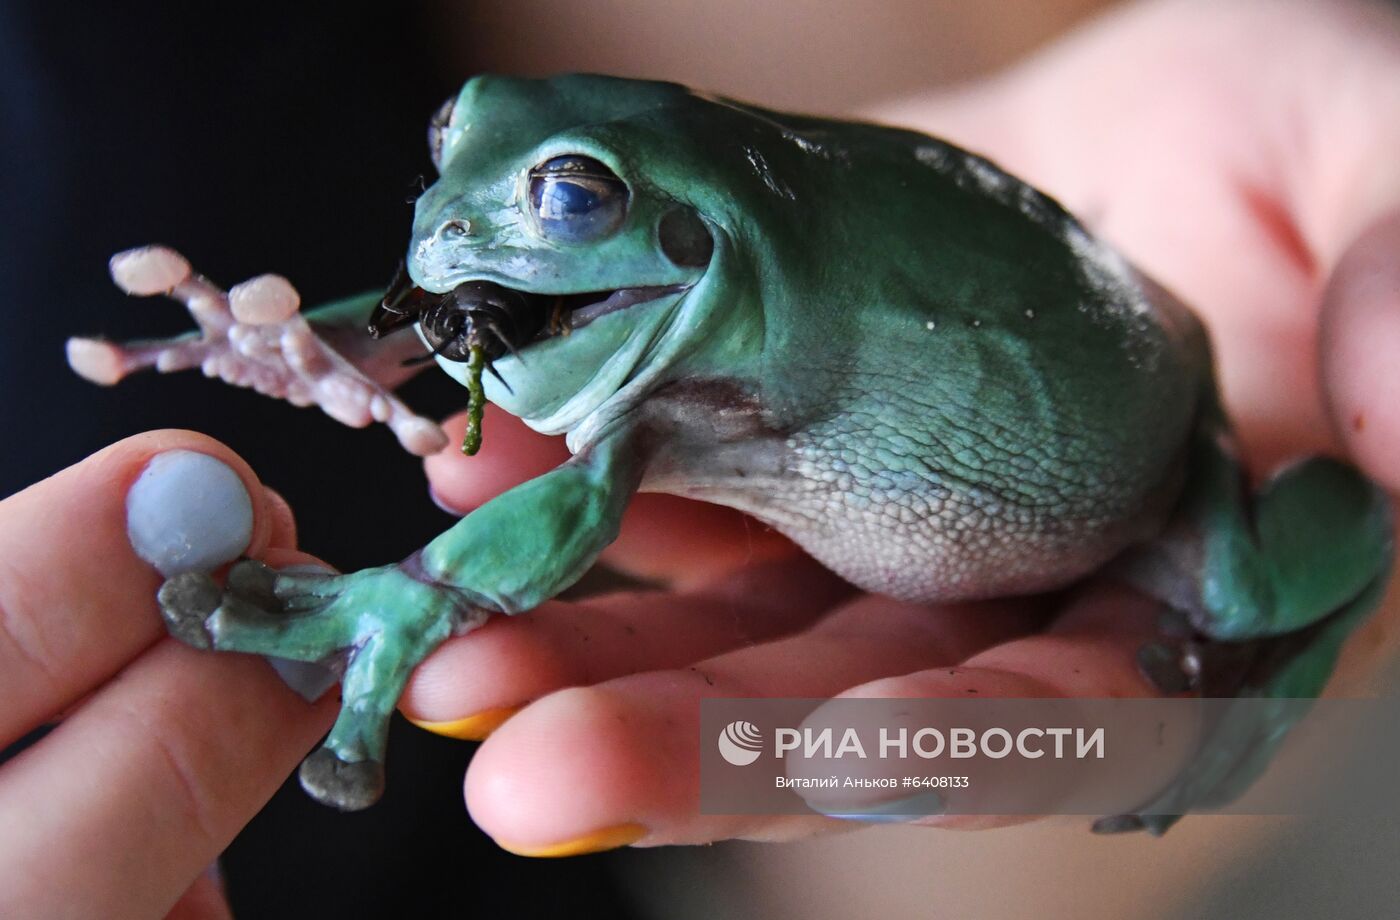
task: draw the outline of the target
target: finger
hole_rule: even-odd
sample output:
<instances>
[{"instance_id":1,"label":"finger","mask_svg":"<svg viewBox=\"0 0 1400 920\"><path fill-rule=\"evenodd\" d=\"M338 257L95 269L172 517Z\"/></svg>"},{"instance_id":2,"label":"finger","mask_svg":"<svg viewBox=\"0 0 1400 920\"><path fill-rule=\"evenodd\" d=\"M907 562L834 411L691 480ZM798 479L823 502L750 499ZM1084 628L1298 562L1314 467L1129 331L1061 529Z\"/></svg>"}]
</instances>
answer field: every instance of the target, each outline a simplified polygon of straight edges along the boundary
<instances>
[{"instance_id":1,"label":"finger","mask_svg":"<svg viewBox=\"0 0 1400 920\"><path fill-rule=\"evenodd\" d=\"M429 730L454 737L480 740L526 703L564 687L587 685L641 671L680 667L727 650L776 637L806 627L851 593L852 588L811 559L802 557L752 565L714 585L682 593L626 592L583 603L553 603L516 617L499 617L469 635L447 642L415 671L400 705L412 720Z\"/></svg>"},{"instance_id":2,"label":"finger","mask_svg":"<svg viewBox=\"0 0 1400 920\"><path fill-rule=\"evenodd\" d=\"M232 914L219 881L211 872L206 872L195 881L166 916L165 920L233 920Z\"/></svg>"},{"instance_id":3,"label":"finger","mask_svg":"<svg viewBox=\"0 0 1400 920\"><path fill-rule=\"evenodd\" d=\"M1394 491L1400 491L1400 375L1395 372L1396 356L1400 354L1400 211L1396 211L1361 234L1341 259L1332 274L1324 297L1319 344L1323 391L1331 421L1350 454L1365 472Z\"/></svg>"},{"instance_id":4,"label":"finger","mask_svg":"<svg viewBox=\"0 0 1400 920\"><path fill-rule=\"evenodd\" d=\"M799 554L797 548L777 531L733 509L665 494L638 494L625 512L617 539L599 557L606 563L636 577L660 581L673 587L684 589L709 583L739 567L764 561L790 558Z\"/></svg>"},{"instance_id":5,"label":"finger","mask_svg":"<svg viewBox=\"0 0 1400 920\"><path fill-rule=\"evenodd\" d=\"M295 548L297 544L297 527L294 514L289 504L281 494L271 488L263 486L265 500L264 509L268 519L268 532L267 543L268 547Z\"/></svg>"},{"instance_id":6,"label":"finger","mask_svg":"<svg viewBox=\"0 0 1400 920\"><path fill-rule=\"evenodd\" d=\"M1044 632L1018 637L990 647L968 658L959 667L926 669L857 686L841 694L843 698L894 699L1033 698L1133 698L1159 695L1138 669L1136 651L1157 637L1160 605L1122 587L1099 585L1074 598L1061 616ZM1108 778L1082 770L1077 776L1085 782L1114 783L1124 811L1140 804L1166 785L1184 764L1185 750L1154 759L1150 771ZM1003 826L1031 821L1034 817L987 815L921 817L917 823L960 828ZM990 810L998 794L996 773L979 778L978 789L969 789L963 800L967 810ZM1073 788L1051 790L1052 801L1073 797ZM1008 761L993 766L1014 769L1014 762ZM1017 779L1008 773L1001 777L1008 783ZM1111 791L1099 788L1098 795L1107 796Z\"/></svg>"},{"instance_id":7,"label":"finger","mask_svg":"<svg viewBox=\"0 0 1400 920\"><path fill-rule=\"evenodd\" d=\"M732 509L666 495L644 494L635 496L625 514L619 536L601 557L610 565L637 577L662 580L677 587L689 587L712 581L717 574L747 563L794 554L792 544L773 530ZM451 449L425 459L425 468L435 500L446 509L462 515L520 483L548 472L570 457L561 439L540 435L497 407L488 406L483 427L485 434L480 452L471 458ZM465 413L449 418L443 426L454 443L460 443L466 420Z\"/></svg>"},{"instance_id":8,"label":"finger","mask_svg":"<svg viewBox=\"0 0 1400 920\"><path fill-rule=\"evenodd\" d=\"M152 539L147 552L183 551L192 535L200 537L203 548L223 558L205 558L202 564L215 565L243 553L260 555L269 543L275 515L268 512L268 496L247 466L228 448L202 435L184 431L160 431L131 437L0 503L0 700L0 744L19 736L103 682L165 632L153 601L162 576L133 549L128 527L128 497L138 480L143 481L140 531ZM186 462L191 458L214 458L218 463Z\"/></svg>"},{"instance_id":9,"label":"finger","mask_svg":"<svg viewBox=\"0 0 1400 920\"><path fill-rule=\"evenodd\" d=\"M499 730L479 750L467 775L466 796L475 821L506 848L528 855L560 855L642 839L646 844L704 842L735 836L776 840L824 827L828 819L709 816L697 815L699 701L704 697L824 697L875 678L953 662L1030 628L1035 616L1026 604L980 604L928 608L867 596L839 608L809 631L787 638L722 654L689 668L632 675L591 687L559 691L528 707Z\"/></svg>"},{"instance_id":10,"label":"finger","mask_svg":"<svg viewBox=\"0 0 1400 920\"><path fill-rule=\"evenodd\" d=\"M45 916L58 890L71 916L161 917L278 787L332 720L334 702L308 705L280 683L266 664L248 656L202 654L168 639L144 654L51 733L0 769L0 811L7 819L0 831L0 863L8 867L8 883L0 893L0 916Z\"/></svg>"},{"instance_id":11,"label":"finger","mask_svg":"<svg viewBox=\"0 0 1400 920\"><path fill-rule=\"evenodd\" d=\"M547 472L568 459L570 455L561 438L542 435L528 428L521 421L493 404L487 404L482 425L483 436L480 452L469 458L457 450L446 450L425 458L424 467L435 500L446 509L458 514L465 514L514 486ZM467 420L467 413L460 413L447 419L442 426L452 444L461 444Z\"/></svg>"}]
</instances>

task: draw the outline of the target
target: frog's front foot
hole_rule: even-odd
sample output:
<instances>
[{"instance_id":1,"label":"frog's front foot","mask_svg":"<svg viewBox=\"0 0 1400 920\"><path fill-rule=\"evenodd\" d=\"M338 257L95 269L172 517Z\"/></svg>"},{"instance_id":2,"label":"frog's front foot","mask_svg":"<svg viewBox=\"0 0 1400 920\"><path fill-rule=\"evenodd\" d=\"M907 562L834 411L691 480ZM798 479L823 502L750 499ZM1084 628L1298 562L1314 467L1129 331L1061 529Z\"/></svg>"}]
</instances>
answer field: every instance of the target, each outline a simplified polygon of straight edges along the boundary
<instances>
[{"instance_id":1,"label":"frog's front foot","mask_svg":"<svg viewBox=\"0 0 1400 920\"><path fill-rule=\"evenodd\" d=\"M322 746L304 760L299 771L300 784L316 800L344 811L362 810L375 803L381 797L385 783L385 774L383 763L377 760L347 761L328 747Z\"/></svg>"},{"instance_id":2,"label":"frog's front foot","mask_svg":"<svg viewBox=\"0 0 1400 920\"><path fill-rule=\"evenodd\" d=\"M367 361L358 366L325 340L300 312L300 296L290 283L279 275L261 275L225 291L193 270L182 254L163 246L146 246L117 254L109 263L114 282L129 294L139 296L166 295L183 303L199 327L197 332L166 339L119 344L102 339L73 338L66 345L71 368L93 382L108 386L139 370L153 368L163 373L198 367L206 375L302 406L316 404L332 417L355 428L377 421L389 425L407 451L424 456L445 447L446 439L439 426L409 410L376 376L386 376Z\"/></svg>"},{"instance_id":3,"label":"frog's front foot","mask_svg":"<svg viewBox=\"0 0 1400 920\"><path fill-rule=\"evenodd\" d=\"M343 669L341 713L322 747L305 760L299 774L304 789L320 802L345 810L359 810L376 802L385 786L383 765L389 719L412 669L445 639L479 626L490 615L458 590L427 578L412 558L404 563L342 575L296 571L277 572L258 562L245 561L235 565L222 589L205 573L187 573L170 578L158 592L161 610L171 636L197 648L251 653L324 664Z\"/></svg>"}]
</instances>

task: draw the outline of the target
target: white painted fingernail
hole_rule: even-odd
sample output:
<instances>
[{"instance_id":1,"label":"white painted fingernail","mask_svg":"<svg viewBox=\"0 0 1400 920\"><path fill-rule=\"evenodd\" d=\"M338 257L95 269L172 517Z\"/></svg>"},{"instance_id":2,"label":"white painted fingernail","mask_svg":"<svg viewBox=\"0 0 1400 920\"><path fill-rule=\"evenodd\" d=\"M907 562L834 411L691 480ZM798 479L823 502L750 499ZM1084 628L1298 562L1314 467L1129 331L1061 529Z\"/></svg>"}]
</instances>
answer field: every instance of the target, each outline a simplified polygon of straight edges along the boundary
<instances>
[{"instance_id":1,"label":"white painted fingernail","mask_svg":"<svg viewBox=\"0 0 1400 920\"><path fill-rule=\"evenodd\" d=\"M308 702L314 702L320 699L328 690L339 682L343 673L343 667L334 667L314 662L308 662L271 656L263 657L287 686ZM336 571L330 567L314 564L303 564L278 569L280 574L336 575Z\"/></svg>"},{"instance_id":2,"label":"white painted fingernail","mask_svg":"<svg viewBox=\"0 0 1400 920\"><path fill-rule=\"evenodd\" d=\"M167 577L191 571L211 571L241 556L247 549L253 533L253 511L251 499L241 479L227 464L209 455L187 450L171 450L154 457L128 492L126 503L128 537L137 554Z\"/></svg>"},{"instance_id":3,"label":"white painted fingernail","mask_svg":"<svg viewBox=\"0 0 1400 920\"><path fill-rule=\"evenodd\" d=\"M287 686L308 702L315 702L340 680L340 675L335 670L317 663L300 661L272 656L263 656Z\"/></svg>"},{"instance_id":4,"label":"white painted fingernail","mask_svg":"<svg viewBox=\"0 0 1400 920\"><path fill-rule=\"evenodd\" d=\"M459 508L453 506L445 500L435 487L430 484L428 489L430 498L437 508L450 515L460 518L464 516L466 512Z\"/></svg>"},{"instance_id":5,"label":"white painted fingernail","mask_svg":"<svg viewBox=\"0 0 1400 920\"><path fill-rule=\"evenodd\" d=\"M895 824L912 822L928 816L943 814L946 804L938 793L930 791L892 800L888 800L861 807L859 811L829 811L809 801L808 806L830 818L874 824Z\"/></svg>"}]
</instances>

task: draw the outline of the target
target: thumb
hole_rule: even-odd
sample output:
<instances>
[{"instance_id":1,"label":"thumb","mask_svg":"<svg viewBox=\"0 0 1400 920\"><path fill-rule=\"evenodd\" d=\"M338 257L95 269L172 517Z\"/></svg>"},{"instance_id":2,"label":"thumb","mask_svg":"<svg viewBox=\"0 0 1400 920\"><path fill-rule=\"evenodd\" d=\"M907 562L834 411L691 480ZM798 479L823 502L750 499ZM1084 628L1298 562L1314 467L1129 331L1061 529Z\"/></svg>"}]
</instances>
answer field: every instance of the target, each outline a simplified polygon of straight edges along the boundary
<instances>
[{"instance_id":1,"label":"thumb","mask_svg":"<svg viewBox=\"0 0 1400 920\"><path fill-rule=\"evenodd\" d=\"M1395 209L1363 231L1344 253L1330 277L1324 296L1319 337L1321 386L1332 424L1353 460L1370 476L1392 491L1400 491L1400 208Z\"/></svg>"}]
</instances>

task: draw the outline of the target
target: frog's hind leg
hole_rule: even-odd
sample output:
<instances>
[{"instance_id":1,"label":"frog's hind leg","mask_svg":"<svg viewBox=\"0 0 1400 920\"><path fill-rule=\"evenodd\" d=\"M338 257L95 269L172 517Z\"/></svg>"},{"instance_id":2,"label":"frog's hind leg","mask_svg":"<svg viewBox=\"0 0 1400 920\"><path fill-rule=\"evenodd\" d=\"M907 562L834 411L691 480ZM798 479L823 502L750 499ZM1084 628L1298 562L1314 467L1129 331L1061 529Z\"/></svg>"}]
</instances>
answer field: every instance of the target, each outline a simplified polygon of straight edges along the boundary
<instances>
[{"instance_id":1,"label":"frog's hind leg","mask_svg":"<svg viewBox=\"0 0 1400 920\"><path fill-rule=\"evenodd\" d=\"M1299 720L1327 682L1345 639L1378 604L1387 584L1393 549L1393 529L1388 496L1351 466L1328 458L1309 458L1284 469L1250 497L1220 414L1213 411L1194 441L1182 514L1159 544L1126 560L1125 573L1135 584L1166 602L1186 618L1176 637L1144 648L1138 657L1145 673L1166 693L1193 691L1203 696L1248 700L1216 711L1194 759L1171 786L1133 814L1108 817L1094 826L1097 831L1144 829L1160 834L1189 809L1225 805L1240 795L1265 768L1293 724Z\"/></svg>"},{"instance_id":2,"label":"frog's hind leg","mask_svg":"<svg viewBox=\"0 0 1400 920\"><path fill-rule=\"evenodd\" d=\"M384 788L383 765L389 720L413 667L450 635L463 633L483 622L487 613L441 585L415 577L412 565L389 566L343 575L276 572L257 562L245 561L233 567L222 589L206 574L188 573L167 580L158 598L170 634L197 648L250 653L339 666L343 670L341 711L323 746L304 761L299 775L303 786L315 799L343 810L359 810L376 802Z\"/></svg>"}]
</instances>

